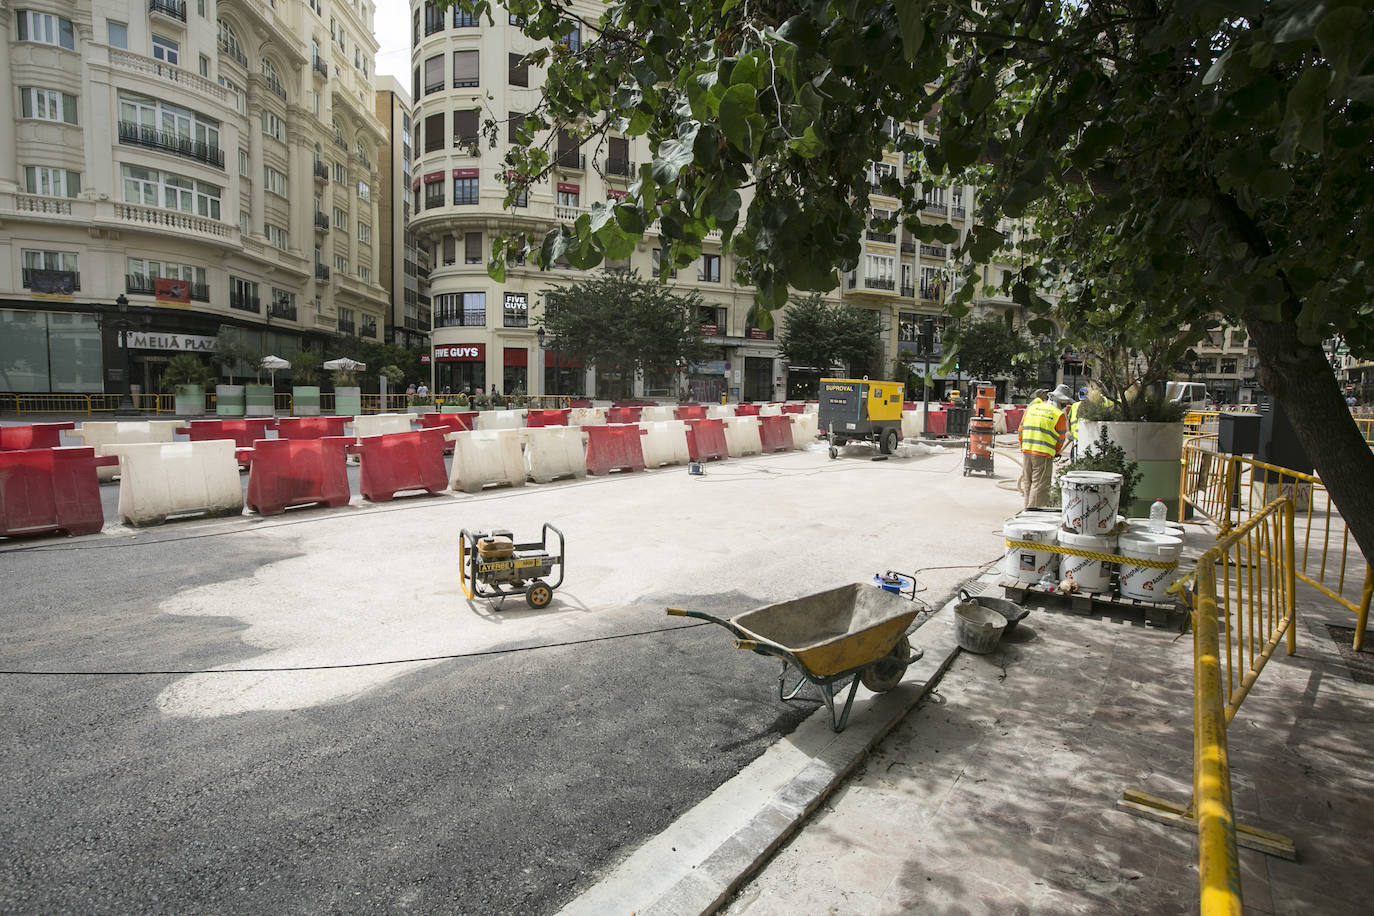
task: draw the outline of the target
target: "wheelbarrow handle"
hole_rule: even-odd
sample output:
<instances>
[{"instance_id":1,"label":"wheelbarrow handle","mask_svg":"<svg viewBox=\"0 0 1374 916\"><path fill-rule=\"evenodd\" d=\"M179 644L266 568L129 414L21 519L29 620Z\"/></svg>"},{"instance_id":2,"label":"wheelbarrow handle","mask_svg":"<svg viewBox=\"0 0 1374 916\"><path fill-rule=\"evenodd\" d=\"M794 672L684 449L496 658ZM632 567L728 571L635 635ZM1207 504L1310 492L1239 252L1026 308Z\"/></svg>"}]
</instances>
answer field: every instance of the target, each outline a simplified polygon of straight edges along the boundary
<instances>
[{"instance_id":1,"label":"wheelbarrow handle","mask_svg":"<svg viewBox=\"0 0 1374 916\"><path fill-rule=\"evenodd\" d=\"M671 607L665 609L665 614L669 616L674 616L689 617L709 621L733 629L733 625L726 619L718 617L704 612L687 609Z\"/></svg>"}]
</instances>

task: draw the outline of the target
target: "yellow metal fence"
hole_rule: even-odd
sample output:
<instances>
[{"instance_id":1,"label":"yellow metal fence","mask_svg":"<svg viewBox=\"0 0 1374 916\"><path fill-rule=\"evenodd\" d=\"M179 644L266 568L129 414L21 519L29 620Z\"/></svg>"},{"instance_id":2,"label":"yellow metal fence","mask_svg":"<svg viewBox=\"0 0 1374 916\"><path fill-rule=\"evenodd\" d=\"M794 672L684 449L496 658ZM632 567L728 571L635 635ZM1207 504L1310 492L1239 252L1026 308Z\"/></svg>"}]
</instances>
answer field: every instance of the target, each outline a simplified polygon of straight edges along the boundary
<instances>
[{"instance_id":1,"label":"yellow metal fence","mask_svg":"<svg viewBox=\"0 0 1374 916\"><path fill-rule=\"evenodd\" d=\"M0 415L11 413L16 416L50 414L68 414L92 417L116 413L123 395L116 394L0 393ZM544 395L500 399L491 409L527 408L540 409L568 408L571 397L564 395ZM362 410L364 414L405 411L410 405L410 398L403 393L386 395L362 394ZM146 414L175 414L175 398L169 394L141 394L132 396L136 411ZM467 404L458 403L456 395L447 399L440 395L431 399L433 408L448 411L463 411L475 409ZM292 393L275 393L274 408L277 413L288 414L293 410ZM334 414L335 394L323 392L320 396L321 413ZM214 393L206 393L206 411L212 415L217 407Z\"/></svg>"},{"instance_id":2,"label":"yellow metal fence","mask_svg":"<svg viewBox=\"0 0 1374 916\"><path fill-rule=\"evenodd\" d=\"M1318 477L1249 458L1218 453L1205 437L1185 439L1179 503L1215 524L1223 535L1257 515L1275 497L1291 497L1296 521L1295 576L1352 612L1356 616L1355 650L1363 647L1374 584L1374 575L1367 560L1356 545L1345 522Z\"/></svg>"}]
</instances>

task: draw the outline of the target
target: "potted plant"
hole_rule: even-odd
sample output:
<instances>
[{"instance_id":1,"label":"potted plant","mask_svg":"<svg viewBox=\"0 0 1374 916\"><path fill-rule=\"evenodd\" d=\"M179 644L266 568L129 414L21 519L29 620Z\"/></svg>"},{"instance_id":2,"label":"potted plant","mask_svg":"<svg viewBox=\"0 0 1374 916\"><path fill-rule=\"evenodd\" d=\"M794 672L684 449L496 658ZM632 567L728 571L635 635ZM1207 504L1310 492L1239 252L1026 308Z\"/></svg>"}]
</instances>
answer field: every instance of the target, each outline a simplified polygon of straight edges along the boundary
<instances>
[{"instance_id":1,"label":"potted plant","mask_svg":"<svg viewBox=\"0 0 1374 916\"><path fill-rule=\"evenodd\" d=\"M379 412L386 413L390 412L389 405L397 395L404 395L404 383L406 376L404 370L394 363L385 365L378 374L386 380L388 392L384 398L379 397Z\"/></svg>"},{"instance_id":2,"label":"potted plant","mask_svg":"<svg viewBox=\"0 0 1374 916\"><path fill-rule=\"evenodd\" d=\"M290 359L292 367L293 386L292 391L292 415L297 416L320 416L320 388L315 384L320 364L320 355L310 350L298 350Z\"/></svg>"},{"instance_id":3,"label":"potted plant","mask_svg":"<svg viewBox=\"0 0 1374 916\"><path fill-rule=\"evenodd\" d=\"M239 329L221 324L216 340L213 359L228 378L230 383L216 385L216 415L222 417L241 417L245 415L246 395L244 386L234 383L242 364L257 361L261 355L248 342Z\"/></svg>"},{"instance_id":4,"label":"potted plant","mask_svg":"<svg viewBox=\"0 0 1374 916\"><path fill-rule=\"evenodd\" d=\"M205 390L214 377L210 369L195 356L188 353L181 353L172 358L163 372L161 380L164 391L172 391L175 396L175 411L178 416L203 416L205 412Z\"/></svg>"},{"instance_id":5,"label":"potted plant","mask_svg":"<svg viewBox=\"0 0 1374 916\"><path fill-rule=\"evenodd\" d=\"M245 415L249 417L274 417L275 409L274 384L263 384L261 377L264 371L270 371L274 379L276 362L267 362L270 360L284 362L275 357L263 357L254 361L256 383L245 385Z\"/></svg>"},{"instance_id":6,"label":"potted plant","mask_svg":"<svg viewBox=\"0 0 1374 916\"><path fill-rule=\"evenodd\" d=\"M324 362L323 367L332 372L334 385L334 414L340 416L356 416L362 414L361 389L357 384L357 372L367 369L366 364L347 357L342 357Z\"/></svg>"},{"instance_id":7,"label":"potted plant","mask_svg":"<svg viewBox=\"0 0 1374 916\"><path fill-rule=\"evenodd\" d=\"M1115 398L1090 398L1079 409L1079 441L1081 445L1106 439L1120 449L1123 458L1139 469L1139 483L1132 488L1135 497L1129 499L1123 488L1119 511L1128 517L1147 517L1153 501L1158 498L1166 504L1171 518L1177 519L1184 427L1182 421L1185 410L1182 405L1168 402L1160 385L1148 390L1137 383Z\"/></svg>"}]
</instances>

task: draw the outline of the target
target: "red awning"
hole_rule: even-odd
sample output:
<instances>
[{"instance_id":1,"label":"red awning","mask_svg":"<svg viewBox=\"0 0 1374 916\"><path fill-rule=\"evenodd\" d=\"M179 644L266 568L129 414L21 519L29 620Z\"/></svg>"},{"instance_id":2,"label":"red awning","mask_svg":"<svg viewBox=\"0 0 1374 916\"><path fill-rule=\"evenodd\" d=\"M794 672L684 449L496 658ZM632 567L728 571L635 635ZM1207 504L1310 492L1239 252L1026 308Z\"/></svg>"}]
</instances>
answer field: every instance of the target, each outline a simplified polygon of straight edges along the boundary
<instances>
[{"instance_id":1,"label":"red awning","mask_svg":"<svg viewBox=\"0 0 1374 916\"><path fill-rule=\"evenodd\" d=\"M580 185L572 183L558 182L557 185L557 191L576 194L580 193Z\"/></svg>"},{"instance_id":2,"label":"red awning","mask_svg":"<svg viewBox=\"0 0 1374 916\"><path fill-rule=\"evenodd\" d=\"M528 366L528 350L524 348L512 348L508 347L504 349L504 366Z\"/></svg>"},{"instance_id":3,"label":"red awning","mask_svg":"<svg viewBox=\"0 0 1374 916\"><path fill-rule=\"evenodd\" d=\"M479 170L475 168L464 168L462 169L454 169L452 174L455 179L466 178L475 178L479 177Z\"/></svg>"},{"instance_id":4,"label":"red awning","mask_svg":"<svg viewBox=\"0 0 1374 916\"><path fill-rule=\"evenodd\" d=\"M425 184L429 184L443 181L444 177L443 170L423 174L423 180Z\"/></svg>"},{"instance_id":5,"label":"red awning","mask_svg":"<svg viewBox=\"0 0 1374 916\"><path fill-rule=\"evenodd\" d=\"M578 360L558 354L558 368L565 369L579 369L583 368L583 363ZM555 352L547 349L544 353L544 364L546 368L552 368L555 364Z\"/></svg>"}]
</instances>

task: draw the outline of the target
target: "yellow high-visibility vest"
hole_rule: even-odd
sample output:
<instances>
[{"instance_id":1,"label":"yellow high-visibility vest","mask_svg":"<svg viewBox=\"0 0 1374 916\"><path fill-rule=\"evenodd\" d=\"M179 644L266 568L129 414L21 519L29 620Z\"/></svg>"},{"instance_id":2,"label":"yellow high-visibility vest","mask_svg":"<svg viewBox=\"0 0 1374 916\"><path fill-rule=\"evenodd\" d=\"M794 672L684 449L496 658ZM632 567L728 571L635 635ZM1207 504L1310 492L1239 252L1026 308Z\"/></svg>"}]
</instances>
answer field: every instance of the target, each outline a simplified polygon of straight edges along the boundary
<instances>
[{"instance_id":1,"label":"yellow high-visibility vest","mask_svg":"<svg viewBox=\"0 0 1374 916\"><path fill-rule=\"evenodd\" d=\"M1031 405L1023 417L1021 427L1021 447L1023 452L1054 457L1059 452L1060 438L1057 427L1062 414L1061 410L1050 402L1042 402Z\"/></svg>"},{"instance_id":2,"label":"yellow high-visibility vest","mask_svg":"<svg viewBox=\"0 0 1374 916\"><path fill-rule=\"evenodd\" d=\"M1078 432L1078 415L1080 406L1083 401L1075 401L1070 407L1068 415L1068 428L1069 434L1076 443L1079 437Z\"/></svg>"}]
</instances>

